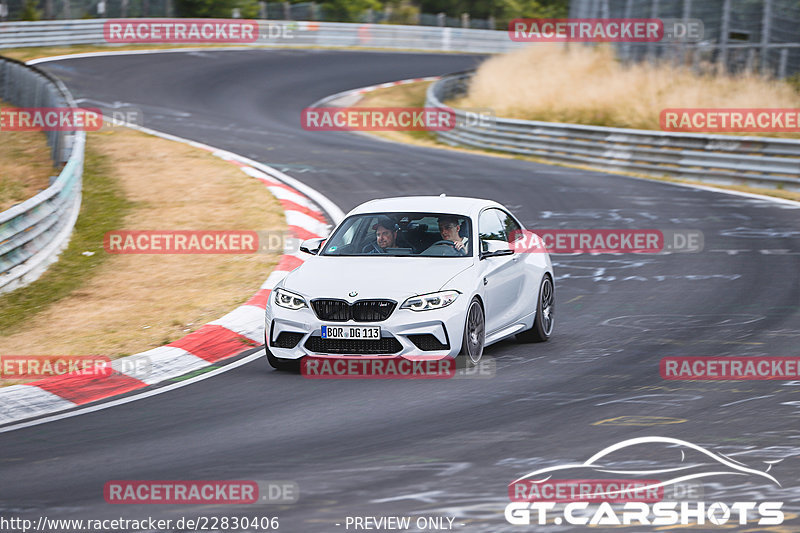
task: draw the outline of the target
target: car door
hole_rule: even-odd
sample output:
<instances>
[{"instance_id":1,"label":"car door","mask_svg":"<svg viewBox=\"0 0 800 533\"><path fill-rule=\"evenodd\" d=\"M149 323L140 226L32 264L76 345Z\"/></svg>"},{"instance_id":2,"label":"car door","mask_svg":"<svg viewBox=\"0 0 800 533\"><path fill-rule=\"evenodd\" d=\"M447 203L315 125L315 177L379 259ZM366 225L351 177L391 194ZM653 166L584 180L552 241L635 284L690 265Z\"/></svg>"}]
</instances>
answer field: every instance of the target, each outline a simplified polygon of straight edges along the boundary
<instances>
[{"instance_id":1,"label":"car door","mask_svg":"<svg viewBox=\"0 0 800 533\"><path fill-rule=\"evenodd\" d=\"M484 288L486 330L487 336L492 334L513 323L516 318L515 310L520 293L524 271L523 262L519 261L519 255L515 253L510 255L492 256L481 259ZM495 208L490 208L483 211L480 215L478 224L480 252L488 252L510 248L507 231L504 222L508 215Z\"/></svg>"}]
</instances>

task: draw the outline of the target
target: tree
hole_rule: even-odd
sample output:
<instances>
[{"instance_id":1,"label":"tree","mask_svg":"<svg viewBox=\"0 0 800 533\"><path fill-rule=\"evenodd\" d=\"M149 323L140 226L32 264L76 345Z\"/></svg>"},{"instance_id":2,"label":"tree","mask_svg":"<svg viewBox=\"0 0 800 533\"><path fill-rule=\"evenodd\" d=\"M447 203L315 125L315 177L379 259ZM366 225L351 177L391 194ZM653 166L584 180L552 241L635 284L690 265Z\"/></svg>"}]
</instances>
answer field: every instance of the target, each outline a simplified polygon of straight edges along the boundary
<instances>
[{"instance_id":1,"label":"tree","mask_svg":"<svg viewBox=\"0 0 800 533\"><path fill-rule=\"evenodd\" d=\"M230 18L235 8L240 9L242 18L256 18L258 15L258 4L257 0L176 0L176 8L178 16L182 17L201 18Z\"/></svg>"},{"instance_id":2,"label":"tree","mask_svg":"<svg viewBox=\"0 0 800 533\"><path fill-rule=\"evenodd\" d=\"M20 16L20 19L26 21L37 21L41 19L42 14L41 10L37 9L38 2L35 0L25 0Z\"/></svg>"},{"instance_id":3,"label":"tree","mask_svg":"<svg viewBox=\"0 0 800 533\"><path fill-rule=\"evenodd\" d=\"M377 11L382 10L382 4L377 0L329 0L321 4L325 20L348 22L360 22L363 15L370 9Z\"/></svg>"}]
</instances>

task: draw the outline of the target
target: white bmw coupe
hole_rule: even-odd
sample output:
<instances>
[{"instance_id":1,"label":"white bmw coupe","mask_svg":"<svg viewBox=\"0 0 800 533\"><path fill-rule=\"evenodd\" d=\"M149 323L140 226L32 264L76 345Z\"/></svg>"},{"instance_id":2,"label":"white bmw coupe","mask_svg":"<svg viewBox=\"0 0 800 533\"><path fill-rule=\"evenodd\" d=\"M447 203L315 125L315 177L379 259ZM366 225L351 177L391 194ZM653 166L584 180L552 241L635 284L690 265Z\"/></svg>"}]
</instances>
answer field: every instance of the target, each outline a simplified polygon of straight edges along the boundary
<instances>
[{"instance_id":1,"label":"white bmw coupe","mask_svg":"<svg viewBox=\"0 0 800 533\"><path fill-rule=\"evenodd\" d=\"M512 244L524 228L506 208L490 200L441 196L391 198L369 201L352 210L327 238L304 241L300 248L309 258L276 285L266 307L266 359L277 369L295 368L305 355L463 356L471 366L480 361L485 346L514 335L521 341L547 341L552 332L554 315L554 274L548 253L519 253Z\"/></svg>"}]
</instances>

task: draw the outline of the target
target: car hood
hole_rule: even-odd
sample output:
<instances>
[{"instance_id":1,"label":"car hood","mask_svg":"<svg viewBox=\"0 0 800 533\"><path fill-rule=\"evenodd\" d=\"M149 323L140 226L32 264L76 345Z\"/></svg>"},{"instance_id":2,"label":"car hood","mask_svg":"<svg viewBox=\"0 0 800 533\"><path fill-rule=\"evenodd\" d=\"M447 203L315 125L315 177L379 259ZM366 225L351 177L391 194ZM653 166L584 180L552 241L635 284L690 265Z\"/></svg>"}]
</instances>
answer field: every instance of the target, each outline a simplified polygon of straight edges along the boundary
<instances>
[{"instance_id":1,"label":"car hood","mask_svg":"<svg viewBox=\"0 0 800 533\"><path fill-rule=\"evenodd\" d=\"M452 278L473 265L473 258L368 257L340 257L316 256L311 258L285 277L283 285L287 290L294 291L310 298L337 298L351 301L373 298L391 298L401 303L408 297L450 288L459 289L459 287L442 287ZM358 292L356 296L348 295L354 291Z\"/></svg>"}]
</instances>

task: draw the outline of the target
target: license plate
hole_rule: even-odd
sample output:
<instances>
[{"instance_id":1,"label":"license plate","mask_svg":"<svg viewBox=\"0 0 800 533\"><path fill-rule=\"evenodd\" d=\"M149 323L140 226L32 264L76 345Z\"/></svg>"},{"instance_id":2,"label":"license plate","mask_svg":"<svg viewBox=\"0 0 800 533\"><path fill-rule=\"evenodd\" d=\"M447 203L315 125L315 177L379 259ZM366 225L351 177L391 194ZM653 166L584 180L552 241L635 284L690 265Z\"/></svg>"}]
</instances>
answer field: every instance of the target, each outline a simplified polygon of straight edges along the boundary
<instances>
[{"instance_id":1,"label":"license plate","mask_svg":"<svg viewBox=\"0 0 800 533\"><path fill-rule=\"evenodd\" d=\"M359 326L322 326L321 331L322 338L333 339L368 340L380 339L380 326L369 327Z\"/></svg>"}]
</instances>

